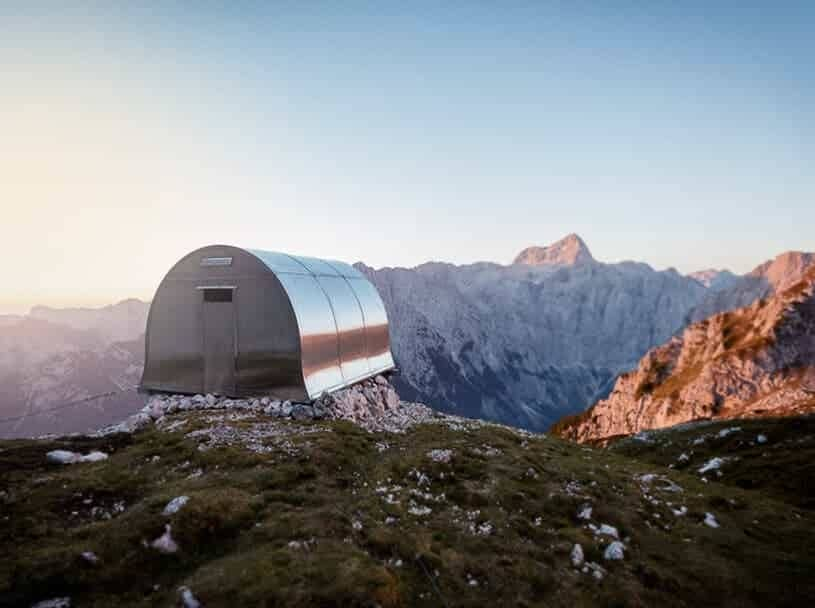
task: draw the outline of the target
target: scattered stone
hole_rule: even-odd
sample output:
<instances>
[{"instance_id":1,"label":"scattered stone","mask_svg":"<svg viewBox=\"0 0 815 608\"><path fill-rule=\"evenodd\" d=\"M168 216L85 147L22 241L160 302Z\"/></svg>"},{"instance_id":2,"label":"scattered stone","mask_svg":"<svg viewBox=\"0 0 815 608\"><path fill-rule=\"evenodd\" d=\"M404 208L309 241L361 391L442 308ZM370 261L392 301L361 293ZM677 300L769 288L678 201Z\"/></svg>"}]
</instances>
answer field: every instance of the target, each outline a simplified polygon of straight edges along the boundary
<instances>
[{"instance_id":1,"label":"scattered stone","mask_svg":"<svg viewBox=\"0 0 815 608\"><path fill-rule=\"evenodd\" d=\"M75 452L64 450L55 450L47 453L46 457L49 462L61 464L71 464L89 462L96 462L107 459L108 455L99 451L92 451L85 455Z\"/></svg>"},{"instance_id":2,"label":"scattered stone","mask_svg":"<svg viewBox=\"0 0 815 608\"><path fill-rule=\"evenodd\" d=\"M595 534L609 536L613 538L618 539L619 535L617 528L613 526L606 524L601 524L601 526L595 530Z\"/></svg>"},{"instance_id":3,"label":"scattered stone","mask_svg":"<svg viewBox=\"0 0 815 608\"><path fill-rule=\"evenodd\" d=\"M62 597L60 598L55 598L38 602L32 605L31 608L71 608L71 601L70 597Z\"/></svg>"},{"instance_id":4,"label":"scattered stone","mask_svg":"<svg viewBox=\"0 0 815 608\"><path fill-rule=\"evenodd\" d=\"M583 564L584 560L584 554L581 544L575 544L572 549L570 556L571 562L574 567L579 567Z\"/></svg>"},{"instance_id":5,"label":"scattered stone","mask_svg":"<svg viewBox=\"0 0 815 608\"><path fill-rule=\"evenodd\" d=\"M412 504L408 509L409 513L415 516L420 516L418 517L429 515L432 511L432 509L426 506Z\"/></svg>"},{"instance_id":6,"label":"scattered stone","mask_svg":"<svg viewBox=\"0 0 815 608\"><path fill-rule=\"evenodd\" d=\"M163 511L163 516L170 516L178 512L188 501L190 497L183 495L175 498L170 501L165 507Z\"/></svg>"},{"instance_id":7,"label":"scattered stone","mask_svg":"<svg viewBox=\"0 0 815 608\"><path fill-rule=\"evenodd\" d=\"M701 467L698 469L698 473L701 474L708 473L706 472L717 470L727 461L727 458L713 457Z\"/></svg>"},{"instance_id":8,"label":"scattered stone","mask_svg":"<svg viewBox=\"0 0 815 608\"><path fill-rule=\"evenodd\" d=\"M448 463L451 461L453 453L451 449L435 449L428 452L427 455L429 458L435 462L444 463Z\"/></svg>"},{"instance_id":9,"label":"scattered stone","mask_svg":"<svg viewBox=\"0 0 815 608\"><path fill-rule=\"evenodd\" d=\"M705 515L704 524L712 528L719 528L720 525L712 513L707 512Z\"/></svg>"},{"instance_id":10,"label":"scattered stone","mask_svg":"<svg viewBox=\"0 0 815 608\"><path fill-rule=\"evenodd\" d=\"M492 524L488 521L480 524L476 529L476 534L480 536L486 536L491 535L494 529Z\"/></svg>"},{"instance_id":11,"label":"scattered stone","mask_svg":"<svg viewBox=\"0 0 815 608\"><path fill-rule=\"evenodd\" d=\"M178 588L180 599L182 603L183 608L200 608L202 603L197 599L189 588L185 586L182 586Z\"/></svg>"},{"instance_id":12,"label":"scattered stone","mask_svg":"<svg viewBox=\"0 0 815 608\"><path fill-rule=\"evenodd\" d=\"M176 553L178 550L178 546L171 535L171 526L166 523L164 534L153 541L150 546L162 553L169 554Z\"/></svg>"},{"instance_id":13,"label":"scattered stone","mask_svg":"<svg viewBox=\"0 0 815 608\"><path fill-rule=\"evenodd\" d=\"M624 550L625 548L622 542L618 541L612 541L606 548L604 552L604 560L620 560L624 559Z\"/></svg>"},{"instance_id":14,"label":"scattered stone","mask_svg":"<svg viewBox=\"0 0 815 608\"><path fill-rule=\"evenodd\" d=\"M598 564L594 562L586 562L586 563L582 570L583 573L587 573L591 572L592 576L597 580L602 580L606 573L606 571L603 567Z\"/></svg>"}]
</instances>

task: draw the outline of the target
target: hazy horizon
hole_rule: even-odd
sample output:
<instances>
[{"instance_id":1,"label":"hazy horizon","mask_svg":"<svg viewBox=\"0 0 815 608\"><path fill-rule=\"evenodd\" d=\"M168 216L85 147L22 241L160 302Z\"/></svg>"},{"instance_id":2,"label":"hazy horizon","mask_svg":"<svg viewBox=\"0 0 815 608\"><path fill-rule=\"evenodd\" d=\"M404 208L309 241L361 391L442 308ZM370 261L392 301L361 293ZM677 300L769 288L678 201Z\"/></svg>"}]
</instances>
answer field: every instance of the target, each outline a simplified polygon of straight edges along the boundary
<instances>
[{"instance_id":1,"label":"hazy horizon","mask_svg":"<svg viewBox=\"0 0 815 608\"><path fill-rule=\"evenodd\" d=\"M809 4L698 3L641 7L629 3L498 7L414 4L409 7L268 4L223 8L141 7L112 3L70 8L58 4L16 8L0 6L4 30L0 45L5 90L0 98L0 187L6 260L0 314L25 313L31 305L100 306L132 296L147 300L169 267L191 249L218 242L389 266L414 266L427 261L508 263L523 247L548 244L571 232L579 233L599 261L636 260L686 273L714 266L742 273L786 250L814 250L815 200L815 77L810 64L815 52L815 7Z\"/></svg>"}]
</instances>

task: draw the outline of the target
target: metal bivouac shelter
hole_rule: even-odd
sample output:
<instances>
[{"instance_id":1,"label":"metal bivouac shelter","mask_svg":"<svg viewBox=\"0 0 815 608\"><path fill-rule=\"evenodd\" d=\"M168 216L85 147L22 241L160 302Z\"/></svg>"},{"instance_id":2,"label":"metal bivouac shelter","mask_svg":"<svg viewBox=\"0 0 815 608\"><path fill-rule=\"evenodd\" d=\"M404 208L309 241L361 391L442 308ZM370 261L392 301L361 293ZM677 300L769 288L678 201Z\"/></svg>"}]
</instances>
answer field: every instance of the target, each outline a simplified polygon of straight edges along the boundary
<instances>
[{"instance_id":1,"label":"metal bivouac shelter","mask_svg":"<svg viewBox=\"0 0 815 608\"><path fill-rule=\"evenodd\" d=\"M196 250L182 258L163 278L152 301L147 322L144 370L140 390L185 393L211 393L235 397L266 394L285 399L304 401L347 386L393 368L386 311L377 290L365 276L347 263L215 244Z\"/></svg>"}]
</instances>

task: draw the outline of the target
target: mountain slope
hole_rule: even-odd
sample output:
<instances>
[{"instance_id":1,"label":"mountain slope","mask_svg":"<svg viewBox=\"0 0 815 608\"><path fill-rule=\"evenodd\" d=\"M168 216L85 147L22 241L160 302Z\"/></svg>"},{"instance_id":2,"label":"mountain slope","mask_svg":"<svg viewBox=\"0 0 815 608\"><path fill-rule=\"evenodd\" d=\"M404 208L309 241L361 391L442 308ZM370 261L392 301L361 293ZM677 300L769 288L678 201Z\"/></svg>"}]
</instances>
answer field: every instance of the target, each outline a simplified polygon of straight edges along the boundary
<instances>
[{"instance_id":1,"label":"mountain slope","mask_svg":"<svg viewBox=\"0 0 815 608\"><path fill-rule=\"evenodd\" d=\"M739 281L740 277L727 270L708 269L691 273L687 276L696 280L706 287L714 292L729 288Z\"/></svg>"},{"instance_id":2,"label":"mountain slope","mask_svg":"<svg viewBox=\"0 0 815 608\"><path fill-rule=\"evenodd\" d=\"M785 491L742 488L649 462L648 443L636 458L476 422L444 420L409 428L405 433L369 433L347 422L278 421L264 415L220 410L169 414L161 424L132 435L0 442L0 552L0 604L21 606L64 596L77 606L172 606L192 597L205 606L537 606L805 606L815 597L815 516L808 506L788 502ZM811 462L815 451L811 429L785 446L769 449L762 465L778 474L798 474L781 468L794 450ZM45 454L55 449L104 452L106 460L68 465L49 463Z\"/></svg>"},{"instance_id":3,"label":"mountain slope","mask_svg":"<svg viewBox=\"0 0 815 608\"><path fill-rule=\"evenodd\" d=\"M717 315L688 327L683 334L648 352L635 371L621 375L609 397L597 403L585 413L557 424L556 432L579 441L589 441L661 427L702 418L738 418L758 416L782 416L815 410L815 266L811 266L799 282L767 300L759 300L747 307Z\"/></svg>"},{"instance_id":4,"label":"mountain slope","mask_svg":"<svg viewBox=\"0 0 815 608\"><path fill-rule=\"evenodd\" d=\"M659 272L641 263L604 264L594 261L580 237L572 236L536 252L526 249L510 267L485 262L461 266L431 262L412 269L384 268L378 270L358 265L378 288L389 314L393 352L403 375L395 381L401 392L447 411L542 430L564 414L581 410L609 392L615 374L630 367L650 348L671 336L708 291L703 285L672 270Z\"/></svg>"},{"instance_id":5,"label":"mountain slope","mask_svg":"<svg viewBox=\"0 0 815 608\"><path fill-rule=\"evenodd\" d=\"M807 271L815 262L815 253L791 251L780 254L772 260L765 262L746 275L730 280L730 285L720 289L711 289L699 304L692 311L688 319L689 323L703 320L717 313L747 306L759 299L769 297L786 289L799 282Z\"/></svg>"},{"instance_id":6,"label":"mountain slope","mask_svg":"<svg viewBox=\"0 0 815 608\"><path fill-rule=\"evenodd\" d=\"M87 431L123 417L139 408L144 399L132 391L77 405L54 412L53 407L82 400L95 395L113 392L118 393L136 385L140 379L144 352L144 338L128 342L113 342L100 336L93 328L82 330L37 319L25 318L0 329L0 437L20 436Z\"/></svg>"},{"instance_id":7,"label":"mountain slope","mask_svg":"<svg viewBox=\"0 0 815 608\"><path fill-rule=\"evenodd\" d=\"M137 299L128 299L109 306L98 308L71 308L57 309L44 306L36 306L32 308L28 316L33 319L42 320L80 330L94 330L102 340L109 342L129 341L137 339L144 333L150 304Z\"/></svg>"}]
</instances>

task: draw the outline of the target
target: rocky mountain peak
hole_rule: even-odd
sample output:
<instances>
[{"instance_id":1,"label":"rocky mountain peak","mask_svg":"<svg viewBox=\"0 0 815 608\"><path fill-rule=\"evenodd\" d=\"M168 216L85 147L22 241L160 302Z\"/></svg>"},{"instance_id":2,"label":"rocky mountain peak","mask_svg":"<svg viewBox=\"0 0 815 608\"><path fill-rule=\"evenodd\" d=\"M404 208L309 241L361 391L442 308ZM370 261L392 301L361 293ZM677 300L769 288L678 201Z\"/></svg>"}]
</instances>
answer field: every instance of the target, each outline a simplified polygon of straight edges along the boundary
<instances>
[{"instance_id":1,"label":"rocky mountain peak","mask_svg":"<svg viewBox=\"0 0 815 608\"><path fill-rule=\"evenodd\" d=\"M748 276L765 280L777 291L781 291L798 282L810 266L815 263L815 254L797 251L788 251L777 256L754 269Z\"/></svg>"},{"instance_id":2,"label":"rocky mountain peak","mask_svg":"<svg viewBox=\"0 0 815 608\"><path fill-rule=\"evenodd\" d=\"M594 260L586 244L577 234L572 233L550 245L541 247L537 246L529 247L520 252L512 264L523 264L535 266L565 265L569 266L593 262Z\"/></svg>"}]
</instances>

